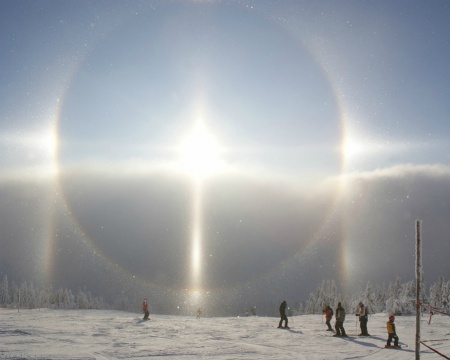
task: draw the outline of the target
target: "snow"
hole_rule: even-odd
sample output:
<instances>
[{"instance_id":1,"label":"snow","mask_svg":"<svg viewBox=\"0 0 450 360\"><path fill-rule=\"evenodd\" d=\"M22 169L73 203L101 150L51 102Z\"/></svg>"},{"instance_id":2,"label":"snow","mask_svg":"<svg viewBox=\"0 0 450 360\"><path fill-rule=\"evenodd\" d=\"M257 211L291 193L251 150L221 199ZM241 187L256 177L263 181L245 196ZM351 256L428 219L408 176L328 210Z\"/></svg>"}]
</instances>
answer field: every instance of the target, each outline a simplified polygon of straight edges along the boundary
<instances>
[{"instance_id":1,"label":"snow","mask_svg":"<svg viewBox=\"0 0 450 360\"><path fill-rule=\"evenodd\" d=\"M412 359L415 355L415 316L396 316L397 333L401 344L408 345L399 350L384 348L387 336L385 325L388 315L377 314L370 316L368 326L371 337L356 337L358 323L356 316L348 315L344 327L351 338L334 338L326 330L322 315L305 315L289 317L289 329L277 329L279 319L274 317L240 317L204 318L164 315L150 315L150 321L142 321L142 314L107 310L56 310L44 309L26 310L0 309L0 359L150 359L155 358L176 359L316 359ZM450 320L449 316L435 315L429 325L427 315L421 318L421 340L440 340L427 343L445 355L450 356ZM438 359L442 357L421 345L421 359Z\"/></svg>"}]
</instances>

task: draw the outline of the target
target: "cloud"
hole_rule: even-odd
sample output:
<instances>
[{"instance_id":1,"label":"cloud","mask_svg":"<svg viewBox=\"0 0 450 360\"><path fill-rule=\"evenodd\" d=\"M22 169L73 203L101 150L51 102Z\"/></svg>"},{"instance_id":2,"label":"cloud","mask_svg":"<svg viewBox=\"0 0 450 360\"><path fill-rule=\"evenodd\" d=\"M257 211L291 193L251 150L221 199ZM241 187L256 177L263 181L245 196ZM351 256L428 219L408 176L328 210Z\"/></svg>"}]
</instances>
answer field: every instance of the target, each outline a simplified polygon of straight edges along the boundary
<instances>
[{"instance_id":1,"label":"cloud","mask_svg":"<svg viewBox=\"0 0 450 360\"><path fill-rule=\"evenodd\" d=\"M338 177L305 187L296 183L292 178L270 177L236 172L210 179L203 185L202 216L202 287L231 301L251 300L262 296L273 299L281 293L302 300L324 279L338 280L339 291L371 281L375 283L388 282L397 276L407 280L414 279L414 219L423 219L423 233L425 277L431 281L450 270L447 257L449 250L450 172L448 167L437 165L423 166L403 165L389 168ZM147 286L170 289L181 297L190 282L194 192L190 179L180 173L164 171L139 164L124 166L97 166L93 162L90 167L75 167L60 170L59 186L53 179L48 184L29 178L21 182L2 182L0 188L2 198L1 217L2 272L25 279L40 277L44 255L36 257L36 253L53 233L50 252L54 266L52 276L63 286L97 286L97 291L111 294L124 288L124 277L128 277L129 286ZM167 294L160 292L161 303L165 303ZM344 179L346 185L340 193L339 186ZM114 274L109 266L115 266Z\"/></svg>"},{"instance_id":2,"label":"cloud","mask_svg":"<svg viewBox=\"0 0 450 360\"><path fill-rule=\"evenodd\" d=\"M450 251L448 237L450 227L447 220L450 214L450 168L442 165L413 165L407 164L368 172L356 173L345 176L345 186L339 205L344 218L343 240L346 245L345 249L347 273L350 281L363 278L379 281L386 281L396 275L409 279L414 278L415 236L415 219L423 220L423 241L424 247L423 256L426 274L431 280L449 271L449 266L444 255Z\"/></svg>"},{"instance_id":3,"label":"cloud","mask_svg":"<svg viewBox=\"0 0 450 360\"><path fill-rule=\"evenodd\" d=\"M426 164L418 165L410 163L411 164L401 164L390 167L376 169L371 171L355 172L344 175L345 180L369 179L398 178L409 176L435 177L445 177L450 176L450 167L442 164Z\"/></svg>"}]
</instances>

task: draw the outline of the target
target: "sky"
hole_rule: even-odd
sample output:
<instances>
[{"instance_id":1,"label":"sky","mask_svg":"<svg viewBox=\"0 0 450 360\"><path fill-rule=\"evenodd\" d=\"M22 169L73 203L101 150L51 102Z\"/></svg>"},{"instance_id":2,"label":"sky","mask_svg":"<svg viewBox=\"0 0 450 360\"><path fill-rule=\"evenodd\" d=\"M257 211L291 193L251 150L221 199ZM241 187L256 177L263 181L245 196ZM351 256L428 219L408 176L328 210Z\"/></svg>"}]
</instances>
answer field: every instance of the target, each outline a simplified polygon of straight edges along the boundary
<instances>
[{"instance_id":1,"label":"sky","mask_svg":"<svg viewBox=\"0 0 450 360\"><path fill-rule=\"evenodd\" d=\"M380 284L400 279L406 282L414 279L416 220L421 219L423 268L427 284L449 275L450 155L450 83L449 4L445 1L422 2L418 1L188 1L0 1L0 272L16 282L31 281L36 284L76 288L85 287L112 300L118 293L140 298L144 295L170 307L182 303L195 308L198 303L254 303L262 299L277 302L282 298L305 300L323 279L335 280L342 295L369 282Z\"/></svg>"},{"instance_id":2,"label":"sky","mask_svg":"<svg viewBox=\"0 0 450 360\"><path fill-rule=\"evenodd\" d=\"M336 338L327 330L322 315L306 315L289 317L290 329L277 329L279 317L205 317L198 319L194 316L150 315L150 321L142 321L142 315L130 312L95 310L22 310L18 313L16 309L0 309L2 328L0 335L2 342L2 358L13 359L151 359L163 357L170 360L191 358L212 359L327 359L339 360L361 358L373 360L382 359L410 359L415 357L415 316L396 316L395 323L401 349L384 349L387 338L386 324L388 315L384 314L370 315L368 327L372 337L355 337L357 327L354 317L347 316L344 325L348 338ZM429 325L427 315L420 320L421 340L420 359L437 359L442 358L432 350L448 356L450 351L448 321L448 316L435 315Z\"/></svg>"}]
</instances>

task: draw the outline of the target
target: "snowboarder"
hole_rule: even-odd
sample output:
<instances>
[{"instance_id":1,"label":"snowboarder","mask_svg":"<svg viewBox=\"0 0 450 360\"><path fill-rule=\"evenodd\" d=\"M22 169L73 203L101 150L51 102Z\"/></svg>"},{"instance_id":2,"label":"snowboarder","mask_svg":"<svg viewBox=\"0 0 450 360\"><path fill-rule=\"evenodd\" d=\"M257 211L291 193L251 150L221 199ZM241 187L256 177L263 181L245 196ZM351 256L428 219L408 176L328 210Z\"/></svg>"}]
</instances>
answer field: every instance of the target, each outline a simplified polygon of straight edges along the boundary
<instances>
[{"instance_id":1,"label":"snowboarder","mask_svg":"<svg viewBox=\"0 0 450 360\"><path fill-rule=\"evenodd\" d=\"M336 309L335 316L336 321L335 324L336 334L332 336L344 337L347 337L343 324L345 320L346 314L345 310L342 306L340 301Z\"/></svg>"},{"instance_id":2,"label":"snowboarder","mask_svg":"<svg viewBox=\"0 0 450 360\"><path fill-rule=\"evenodd\" d=\"M202 310L200 307L197 311L197 315L196 318L201 318L202 314Z\"/></svg>"},{"instance_id":3,"label":"snowboarder","mask_svg":"<svg viewBox=\"0 0 450 360\"><path fill-rule=\"evenodd\" d=\"M367 329L368 315L368 313L367 309L362 302L359 302L359 312L355 315L360 317L359 318L361 333L357 336L370 336Z\"/></svg>"},{"instance_id":4,"label":"snowboarder","mask_svg":"<svg viewBox=\"0 0 450 360\"><path fill-rule=\"evenodd\" d=\"M392 347L400 347L398 343L399 341L399 339L396 333L395 322L394 324L395 318L392 314L390 317L389 315L389 320L386 324L388 335L387 344L386 342L386 347L391 347L391 342L393 338L394 340L394 346Z\"/></svg>"},{"instance_id":5,"label":"snowboarder","mask_svg":"<svg viewBox=\"0 0 450 360\"><path fill-rule=\"evenodd\" d=\"M286 311L287 305L286 301L283 301L280 305L279 311L280 313L280 318L281 318L279 322L278 328L282 328L283 327L282 324L283 320L285 321L285 325L284 327L285 329L289 329L288 324L288 319L286 315Z\"/></svg>"},{"instance_id":6,"label":"snowboarder","mask_svg":"<svg viewBox=\"0 0 450 360\"><path fill-rule=\"evenodd\" d=\"M142 309L144 313L144 317L143 320L149 320L149 313L147 299L145 299L144 298L143 303Z\"/></svg>"},{"instance_id":7,"label":"snowboarder","mask_svg":"<svg viewBox=\"0 0 450 360\"><path fill-rule=\"evenodd\" d=\"M324 311L325 312L326 324L328 328L327 331L333 331L332 327L330 323L331 320L333 316L333 312L332 308L328 305L327 305Z\"/></svg>"}]
</instances>

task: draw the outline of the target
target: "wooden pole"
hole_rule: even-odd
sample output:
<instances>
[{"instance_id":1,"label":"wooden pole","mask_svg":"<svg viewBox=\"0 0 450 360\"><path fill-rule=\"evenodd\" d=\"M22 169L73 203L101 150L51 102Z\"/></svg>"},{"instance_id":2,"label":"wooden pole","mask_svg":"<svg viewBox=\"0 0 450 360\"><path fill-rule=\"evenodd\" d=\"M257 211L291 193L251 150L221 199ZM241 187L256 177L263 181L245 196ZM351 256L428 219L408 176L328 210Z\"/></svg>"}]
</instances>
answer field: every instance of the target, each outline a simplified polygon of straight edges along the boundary
<instances>
[{"instance_id":1,"label":"wooden pole","mask_svg":"<svg viewBox=\"0 0 450 360\"><path fill-rule=\"evenodd\" d=\"M416 328L415 351L415 359L418 360L420 359L420 307L421 309L420 301L421 287L420 289L421 283L422 272L421 251L421 220L416 220Z\"/></svg>"}]
</instances>

